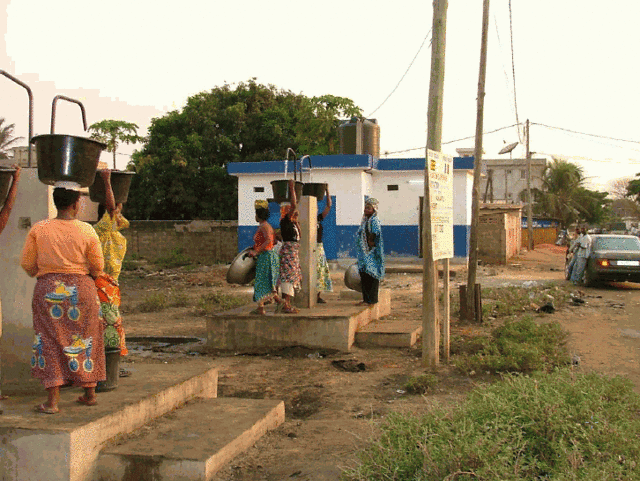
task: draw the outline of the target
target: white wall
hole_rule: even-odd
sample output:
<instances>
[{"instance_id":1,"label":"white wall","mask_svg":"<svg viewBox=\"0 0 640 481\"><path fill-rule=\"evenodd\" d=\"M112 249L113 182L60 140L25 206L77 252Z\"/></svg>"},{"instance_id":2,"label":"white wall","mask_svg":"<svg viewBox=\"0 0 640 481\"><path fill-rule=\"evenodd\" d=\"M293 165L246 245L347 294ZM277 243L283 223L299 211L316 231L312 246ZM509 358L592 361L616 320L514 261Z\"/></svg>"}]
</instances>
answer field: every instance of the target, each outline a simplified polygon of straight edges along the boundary
<instances>
[{"instance_id":1,"label":"white wall","mask_svg":"<svg viewBox=\"0 0 640 481\"><path fill-rule=\"evenodd\" d=\"M471 221L473 178L473 171L469 170L454 170L453 183L454 196L453 203L453 221L454 225L470 225Z\"/></svg>"}]
</instances>

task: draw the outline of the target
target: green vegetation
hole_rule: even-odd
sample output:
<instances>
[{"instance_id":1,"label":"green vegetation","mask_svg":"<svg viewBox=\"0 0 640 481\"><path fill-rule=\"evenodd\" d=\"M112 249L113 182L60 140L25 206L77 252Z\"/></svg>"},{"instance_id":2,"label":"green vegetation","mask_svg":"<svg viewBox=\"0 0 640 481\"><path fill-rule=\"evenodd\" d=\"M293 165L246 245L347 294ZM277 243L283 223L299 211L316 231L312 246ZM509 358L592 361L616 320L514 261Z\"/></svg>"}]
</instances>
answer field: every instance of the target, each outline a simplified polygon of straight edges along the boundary
<instances>
[{"instance_id":1,"label":"green vegetation","mask_svg":"<svg viewBox=\"0 0 640 481\"><path fill-rule=\"evenodd\" d=\"M418 376L411 377L405 385L405 392L412 394L425 394L434 387L437 383L437 377L433 374L429 373L425 373Z\"/></svg>"},{"instance_id":2,"label":"green vegetation","mask_svg":"<svg viewBox=\"0 0 640 481\"><path fill-rule=\"evenodd\" d=\"M452 353L455 347L460 354L453 359L454 365L465 374L469 374L486 372L495 373L515 372L530 373L536 371L550 371L556 367L565 366L571 362L566 344L567 340L567 334L557 322L537 324L529 315L519 320L510 320L493 330L490 337L475 337L467 345L458 338L452 344Z\"/></svg>"},{"instance_id":3,"label":"green vegetation","mask_svg":"<svg viewBox=\"0 0 640 481\"><path fill-rule=\"evenodd\" d=\"M245 298L221 293L215 291L201 296L198 302L198 308L199 314L207 314L219 311L233 309L248 304L249 300Z\"/></svg>"},{"instance_id":4,"label":"green vegetation","mask_svg":"<svg viewBox=\"0 0 640 481\"><path fill-rule=\"evenodd\" d=\"M154 263L159 267L165 269L179 267L188 265L193 262L189 257L184 254L184 249L180 247L176 247L170 251L167 255L162 256L156 259Z\"/></svg>"},{"instance_id":5,"label":"green vegetation","mask_svg":"<svg viewBox=\"0 0 640 481\"><path fill-rule=\"evenodd\" d=\"M133 179L126 210L127 218L135 219L237 219L237 178L228 175L225 166L232 162L245 162L283 160L289 147L299 155L323 155L339 153L338 128L341 119L362 114L350 99L329 95L311 98L269 85L262 85L252 79L237 84L226 84L190 97L183 109L170 112L152 120L147 141L142 150L133 154L129 167L138 173Z\"/></svg>"},{"instance_id":6,"label":"green vegetation","mask_svg":"<svg viewBox=\"0 0 640 481\"><path fill-rule=\"evenodd\" d=\"M436 409L423 416L392 413L381 426L379 439L374 440L358 454L359 464L343 472L343 479L352 481L403 480L427 481L456 480L579 480L591 481L639 479L640 439L640 396L633 392L630 381L618 377L610 379L596 374L578 375L567 369L532 376L506 375L502 382L476 389L460 407L452 411Z\"/></svg>"},{"instance_id":7,"label":"green vegetation","mask_svg":"<svg viewBox=\"0 0 640 481\"><path fill-rule=\"evenodd\" d=\"M151 312L156 312L165 309L168 305L168 300L167 296L163 293L157 292L146 295L142 302L137 306L137 311L146 313Z\"/></svg>"},{"instance_id":8,"label":"green vegetation","mask_svg":"<svg viewBox=\"0 0 640 481\"><path fill-rule=\"evenodd\" d=\"M137 135L137 129L139 128L137 124L120 120L105 119L99 122L93 123L88 129L91 133L91 138L104 143L108 146L105 149L113 154L113 169L116 169L116 158L117 148L119 143L124 143L128 144L141 142L146 139Z\"/></svg>"},{"instance_id":9,"label":"green vegetation","mask_svg":"<svg viewBox=\"0 0 640 481\"><path fill-rule=\"evenodd\" d=\"M189 298L186 292L182 290L178 291L175 291L171 293L169 302L172 307L189 307Z\"/></svg>"}]
</instances>

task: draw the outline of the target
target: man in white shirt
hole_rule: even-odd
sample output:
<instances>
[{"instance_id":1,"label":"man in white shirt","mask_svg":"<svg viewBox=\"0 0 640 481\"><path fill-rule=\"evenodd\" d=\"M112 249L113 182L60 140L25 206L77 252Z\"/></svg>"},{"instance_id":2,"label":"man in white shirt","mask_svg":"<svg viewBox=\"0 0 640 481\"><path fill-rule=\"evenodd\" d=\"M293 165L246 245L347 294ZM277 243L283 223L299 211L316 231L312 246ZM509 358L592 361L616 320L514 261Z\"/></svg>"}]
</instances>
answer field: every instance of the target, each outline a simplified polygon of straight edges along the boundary
<instances>
[{"instance_id":1,"label":"man in white shirt","mask_svg":"<svg viewBox=\"0 0 640 481\"><path fill-rule=\"evenodd\" d=\"M574 285L582 281L587 262L591 249L591 238L587 233L585 228L581 228L581 235L573 246L574 254L576 261L571 274L571 280Z\"/></svg>"}]
</instances>

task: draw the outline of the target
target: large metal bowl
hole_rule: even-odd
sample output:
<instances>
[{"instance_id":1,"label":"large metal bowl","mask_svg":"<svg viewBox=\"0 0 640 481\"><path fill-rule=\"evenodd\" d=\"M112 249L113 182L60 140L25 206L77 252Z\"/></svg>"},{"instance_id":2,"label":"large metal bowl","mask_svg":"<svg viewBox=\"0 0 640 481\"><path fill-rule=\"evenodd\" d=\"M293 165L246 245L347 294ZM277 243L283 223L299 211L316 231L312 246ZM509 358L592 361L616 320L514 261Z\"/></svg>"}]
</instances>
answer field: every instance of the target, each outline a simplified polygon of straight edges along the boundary
<instances>
[{"instance_id":1,"label":"large metal bowl","mask_svg":"<svg viewBox=\"0 0 640 481\"><path fill-rule=\"evenodd\" d=\"M361 279L357 263L354 263L345 271L344 280L345 285L350 289L360 292L362 292L362 288Z\"/></svg>"},{"instance_id":2,"label":"large metal bowl","mask_svg":"<svg viewBox=\"0 0 640 481\"><path fill-rule=\"evenodd\" d=\"M242 285L250 283L255 278L256 270L256 260L254 257L250 257L246 255L251 248L246 248L237 255L231 263L227 273L227 282L230 284L238 284Z\"/></svg>"},{"instance_id":3,"label":"large metal bowl","mask_svg":"<svg viewBox=\"0 0 640 481\"><path fill-rule=\"evenodd\" d=\"M76 183L83 187L88 187L93 184L101 152L106 148L106 144L87 138L67 135L53 134L46 134L33 137L30 142L35 144L37 154L38 174L39 180L48 185L53 185L59 181L67 181Z\"/></svg>"},{"instance_id":4,"label":"large metal bowl","mask_svg":"<svg viewBox=\"0 0 640 481\"><path fill-rule=\"evenodd\" d=\"M4 167L0 166L0 207L3 206L7 198L10 187L12 184L13 175L16 169Z\"/></svg>"},{"instance_id":5,"label":"large metal bowl","mask_svg":"<svg viewBox=\"0 0 640 481\"><path fill-rule=\"evenodd\" d=\"M122 204L127 203L128 195L133 177L136 173L128 171L111 171L111 184L116 204L120 203ZM102 204L106 204L106 198L105 185L102 176L98 174L95 177L95 181L89 188L90 200Z\"/></svg>"}]
</instances>

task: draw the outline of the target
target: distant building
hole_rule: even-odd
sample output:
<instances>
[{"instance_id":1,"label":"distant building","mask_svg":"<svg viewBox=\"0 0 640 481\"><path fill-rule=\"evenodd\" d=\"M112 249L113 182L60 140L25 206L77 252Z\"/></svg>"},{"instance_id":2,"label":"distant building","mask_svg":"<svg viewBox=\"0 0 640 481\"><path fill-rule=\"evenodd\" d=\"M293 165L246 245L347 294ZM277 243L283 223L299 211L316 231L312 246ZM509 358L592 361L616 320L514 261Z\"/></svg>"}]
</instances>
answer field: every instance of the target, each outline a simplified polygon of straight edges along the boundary
<instances>
[{"instance_id":1,"label":"distant building","mask_svg":"<svg viewBox=\"0 0 640 481\"><path fill-rule=\"evenodd\" d=\"M519 204L526 200L527 178L527 159L482 159L487 174L481 178L479 190L481 202L492 203ZM548 161L544 158L531 159L531 188L542 188L542 177Z\"/></svg>"}]
</instances>

